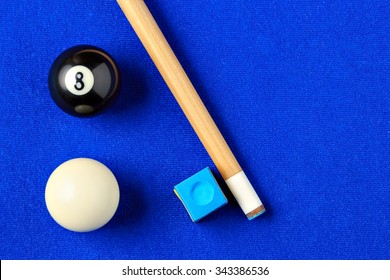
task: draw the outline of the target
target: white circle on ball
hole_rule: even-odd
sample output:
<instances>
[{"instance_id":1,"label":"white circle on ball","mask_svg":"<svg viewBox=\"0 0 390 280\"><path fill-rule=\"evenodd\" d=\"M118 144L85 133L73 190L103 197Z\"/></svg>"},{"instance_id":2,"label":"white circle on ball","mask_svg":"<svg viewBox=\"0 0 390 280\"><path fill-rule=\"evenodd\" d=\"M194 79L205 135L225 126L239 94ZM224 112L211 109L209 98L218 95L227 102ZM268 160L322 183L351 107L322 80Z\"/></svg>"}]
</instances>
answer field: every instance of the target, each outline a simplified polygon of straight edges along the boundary
<instances>
[{"instance_id":1,"label":"white circle on ball","mask_svg":"<svg viewBox=\"0 0 390 280\"><path fill-rule=\"evenodd\" d=\"M45 193L45 198L47 209L54 220L63 227L69 230L79 232L86 232L95 230L102 227L112 219L118 207L120 195L118 183L113 173L103 164L95 160L86 158L77 158L65 162L56 168L50 176L47 183Z\"/></svg>"},{"instance_id":2,"label":"white circle on ball","mask_svg":"<svg viewBox=\"0 0 390 280\"><path fill-rule=\"evenodd\" d=\"M69 69L65 76L65 85L68 91L73 94L79 96L87 94L93 88L94 84L94 76L91 70L88 68L82 65L77 65Z\"/></svg>"}]
</instances>

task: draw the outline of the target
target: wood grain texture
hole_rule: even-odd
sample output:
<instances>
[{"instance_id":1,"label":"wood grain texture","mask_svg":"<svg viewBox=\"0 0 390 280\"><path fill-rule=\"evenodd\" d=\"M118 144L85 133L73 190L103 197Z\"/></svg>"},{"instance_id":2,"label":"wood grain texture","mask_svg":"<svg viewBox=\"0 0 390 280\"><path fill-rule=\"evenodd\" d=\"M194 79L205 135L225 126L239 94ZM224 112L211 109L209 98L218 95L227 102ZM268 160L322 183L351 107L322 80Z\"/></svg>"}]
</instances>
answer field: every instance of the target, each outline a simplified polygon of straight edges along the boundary
<instances>
[{"instance_id":1,"label":"wood grain texture","mask_svg":"<svg viewBox=\"0 0 390 280\"><path fill-rule=\"evenodd\" d=\"M161 74L202 143L218 169L224 179L226 180L241 171L241 167L217 127L181 65L146 5L143 0L117 0L118 3L135 31Z\"/></svg>"}]
</instances>

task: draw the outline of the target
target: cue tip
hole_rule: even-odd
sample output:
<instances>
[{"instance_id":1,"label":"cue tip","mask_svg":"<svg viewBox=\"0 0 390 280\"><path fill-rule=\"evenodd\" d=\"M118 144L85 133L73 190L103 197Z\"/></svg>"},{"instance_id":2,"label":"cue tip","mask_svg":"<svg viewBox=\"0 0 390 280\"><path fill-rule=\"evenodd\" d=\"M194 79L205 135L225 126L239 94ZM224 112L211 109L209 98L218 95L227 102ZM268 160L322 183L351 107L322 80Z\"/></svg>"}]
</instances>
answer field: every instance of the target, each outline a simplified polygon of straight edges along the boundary
<instances>
[{"instance_id":1,"label":"cue tip","mask_svg":"<svg viewBox=\"0 0 390 280\"><path fill-rule=\"evenodd\" d=\"M248 219L248 220L252 220L257 217L261 215L266 212L266 210L264 206L265 205L262 205L258 207L252 211L247 214L246 215Z\"/></svg>"},{"instance_id":2,"label":"cue tip","mask_svg":"<svg viewBox=\"0 0 390 280\"><path fill-rule=\"evenodd\" d=\"M242 170L225 181L238 203L248 219L251 220L259 216L265 212L265 208L263 204L257 194L252 185L243 171Z\"/></svg>"}]
</instances>

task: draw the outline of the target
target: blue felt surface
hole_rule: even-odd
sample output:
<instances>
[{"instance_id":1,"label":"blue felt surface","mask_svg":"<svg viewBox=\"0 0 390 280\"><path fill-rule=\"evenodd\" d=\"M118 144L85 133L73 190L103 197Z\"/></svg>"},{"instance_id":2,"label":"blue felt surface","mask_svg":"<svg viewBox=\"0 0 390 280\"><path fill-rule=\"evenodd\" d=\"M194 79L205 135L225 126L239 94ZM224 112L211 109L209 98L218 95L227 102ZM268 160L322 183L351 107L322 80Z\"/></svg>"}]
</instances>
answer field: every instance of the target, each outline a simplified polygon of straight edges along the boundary
<instances>
[{"instance_id":1,"label":"blue felt surface","mask_svg":"<svg viewBox=\"0 0 390 280\"><path fill-rule=\"evenodd\" d=\"M115 1L101 0L69 1L18 0L2 2L0 6L0 188L0 259L390 259L390 177L389 162L390 26L389 1L296 1L216 0L210 1L164 0L146 1L224 136L264 202L268 212L249 222L228 193L230 204L197 223L193 223L172 190L175 185L208 165L216 175L216 169ZM62 162L74 157L91 157L107 165L117 177L121 190L121 200L118 211L111 222L99 231L83 234L70 232L58 226L49 216L44 199L45 184L51 172ZM95 118L79 119L67 115L56 107L48 92L47 77L51 63L60 52L77 44L92 44L107 50L117 61L124 77L121 96L110 110Z\"/></svg>"}]
</instances>

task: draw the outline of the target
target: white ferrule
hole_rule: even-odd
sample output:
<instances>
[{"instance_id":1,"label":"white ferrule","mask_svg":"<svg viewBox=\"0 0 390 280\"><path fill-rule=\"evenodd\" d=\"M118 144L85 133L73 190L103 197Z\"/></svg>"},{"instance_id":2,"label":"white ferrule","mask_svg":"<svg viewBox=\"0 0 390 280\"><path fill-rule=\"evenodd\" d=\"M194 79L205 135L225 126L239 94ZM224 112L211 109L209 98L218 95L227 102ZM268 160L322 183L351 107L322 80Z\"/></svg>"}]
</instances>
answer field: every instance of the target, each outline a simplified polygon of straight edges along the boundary
<instances>
[{"instance_id":1,"label":"white ferrule","mask_svg":"<svg viewBox=\"0 0 390 280\"><path fill-rule=\"evenodd\" d=\"M262 203L252 185L243 171L242 171L225 180L225 181L244 213L247 214L254 210L262 205Z\"/></svg>"}]
</instances>

